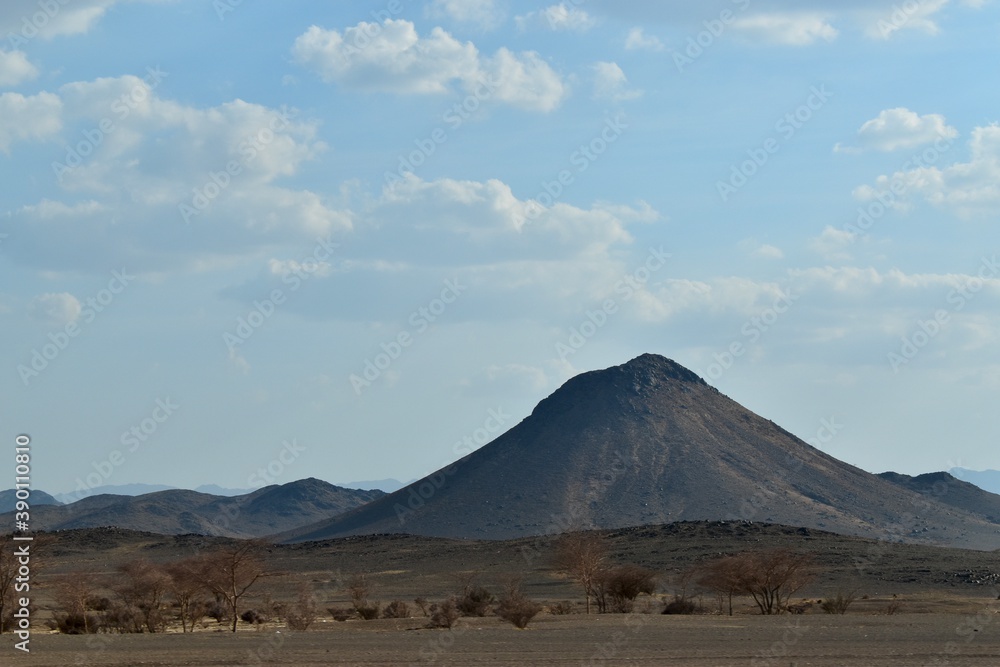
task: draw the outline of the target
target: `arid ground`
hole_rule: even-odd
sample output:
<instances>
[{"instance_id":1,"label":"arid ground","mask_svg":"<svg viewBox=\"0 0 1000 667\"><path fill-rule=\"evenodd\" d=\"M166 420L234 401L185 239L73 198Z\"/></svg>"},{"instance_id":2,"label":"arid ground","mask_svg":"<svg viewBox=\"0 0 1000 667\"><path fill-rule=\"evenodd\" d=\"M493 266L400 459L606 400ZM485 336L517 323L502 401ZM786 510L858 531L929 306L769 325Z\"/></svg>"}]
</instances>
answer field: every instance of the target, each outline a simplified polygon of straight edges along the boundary
<instances>
[{"instance_id":1,"label":"arid ground","mask_svg":"<svg viewBox=\"0 0 1000 667\"><path fill-rule=\"evenodd\" d=\"M939 665L988 667L1000 662L1000 614L985 604L977 614L820 615L757 617L631 615L541 616L526 630L520 631L496 618L465 619L451 631L422 629L420 619L335 622L323 622L303 634L273 629L233 633L212 631L193 634L67 636L42 634L32 641L31 655L14 655L13 641L8 634L3 641L4 664L61 667L72 665L168 666L185 665L349 665L391 667L406 665L487 665L502 666L559 665L624 665L724 667L735 665L874 667Z\"/></svg>"}]
</instances>

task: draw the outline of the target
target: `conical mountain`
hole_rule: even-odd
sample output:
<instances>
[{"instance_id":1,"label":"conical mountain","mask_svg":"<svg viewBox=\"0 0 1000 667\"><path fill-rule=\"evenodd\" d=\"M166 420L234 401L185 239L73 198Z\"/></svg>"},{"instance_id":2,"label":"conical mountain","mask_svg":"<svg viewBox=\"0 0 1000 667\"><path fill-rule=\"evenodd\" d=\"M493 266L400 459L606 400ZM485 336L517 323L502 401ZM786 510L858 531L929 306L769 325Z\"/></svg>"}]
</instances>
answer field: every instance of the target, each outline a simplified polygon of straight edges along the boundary
<instances>
[{"instance_id":1,"label":"conical mountain","mask_svg":"<svg viewBox=\"0 0 1000 667\"><path fill-rule=\"evenodd\" d=\"M338 517L276 537L290 542L356 534L407 533L441 537L502 539L588 528L613 528L687 520L747 520L792 525L884 539L926 542L987 549L1000 547L1000 525L892 483L829 456L718 392L690 370L664 357L646 354L620 366L575 376L537 406L529 417L490 443L457 462L398 491Z\"/></svg>"}]
</instances>

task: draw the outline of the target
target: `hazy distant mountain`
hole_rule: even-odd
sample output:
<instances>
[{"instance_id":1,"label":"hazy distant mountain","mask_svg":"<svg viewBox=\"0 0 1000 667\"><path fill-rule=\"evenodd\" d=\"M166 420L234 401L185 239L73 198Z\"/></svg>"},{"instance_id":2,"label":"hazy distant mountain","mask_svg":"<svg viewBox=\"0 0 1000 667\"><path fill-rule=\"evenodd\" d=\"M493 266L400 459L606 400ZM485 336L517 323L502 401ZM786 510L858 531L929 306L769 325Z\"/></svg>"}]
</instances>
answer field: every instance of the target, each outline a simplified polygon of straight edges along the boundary
<instances>
[{"instance_id":1,"label":"hazy distant mountain","mask_svg":"<svg viewBox=\"0 0 1000 667\"><path fill-rule=\"evenodd\" d=\"M404 487L408 482L402 482L396 479L389 479L375 480L352 482L336 483L337 486L351 489L374 490L379 490L390 493Z\"/></svg>"},{"instance_id":2,"label":"hazy distant mountain","mask_svg":"<svg viewBox=\"0 0 1000 667\"><path fill-rule=\"evenodd\" d=\"M950 473L958 479L971 483L991 493L1000 494L1000 471L996 470L989 470L977 471L960 468L951 468Z\"/></svg>"},{"instance_id":3,"label":"hazy distant mountain","mask_svg":"<svg viewBox=\"0 0 1000 667\"><path fill-rule=\"evenodd\" d=\"M971 483L961 480L946 472L927 473L914 477L886 471L878 476L882 478L921 494L923 496L983 517L995 523L1000 523L1000 495L989 492Z\"/></svg>"},{"instance_id":4,"label":"hazy distant mountain","mask_svg":"<svg viewBox=\"0 0 1000 667\"><path fill-rule=\"evenodd\" d=\"M46 505L59 505L60 503L56 498L42 491L31 489L28 501L31 507ZM0 513L13 512L15 509L17 500L16 495L16 490L10 489L11 490L0 491Z\"/></svg>"},{"instance_id":5,"label":"hazy distant mountain","mask_svg":"<svg viewBox=\"0 0 1000 667\"><path fill-rule=\"evenodd\" d=\"M31 525L33 530L56 530L108 526L164 534L180 534L191 533L237 537L258 537L308 524L352 509L385 495L380 491L345 489L312 478L281 485L272 485L240 496L226 497L178 489L171 489L135 496L104 494L91 496L70 504L58 506L32 506ZM12 513L0 515L1 525L11 525L14 519Z\"/></svg>"},{"instance_id":6,"label":"hazy distant mountain","mask_svg":"<svg viewBox=\"0 0 1000 667\"><path fill-rule=\"evenodd\" d=\"M135 496L167 490L171 490L177 488L167 485L145 484L126 484L122 485L108 485L89 488L80 488L71 492L53 494L53 497L63 503L72 503L87 497L99 495L108 495Z\"/></svg>"},{"instance_id":7,"label":"hazy distant mountain","mask_svg":"<svg viewBox=\"0 0 1000 667\"><path fill-rule=\"evenodd\" d=\"M920 494L831 457L716 391L691 371L661 356L643 355L622 366L577 375L539 404L528 418L490 443L453 464L379 500L335 518L276 536L285 541L304 541L348 535L396 532L445 537L502 539L591 527L612 528L688 520L742 519L822 529L843 534L986 549L1000 548L1000 525L980 515Z\"/></svg>"},{"instance_id":8,"label":"hazy distant mountain","mask_svg":"<svg viewBox=\"0 0 1000 667\"><path fill-rule=\"evenodd\" d=\"M255 489L238 489L226 488L213 484L207 484L196 487L194 491L213 495L229 497L244 495L252 492Z\"/></svg>"}]
</instances>

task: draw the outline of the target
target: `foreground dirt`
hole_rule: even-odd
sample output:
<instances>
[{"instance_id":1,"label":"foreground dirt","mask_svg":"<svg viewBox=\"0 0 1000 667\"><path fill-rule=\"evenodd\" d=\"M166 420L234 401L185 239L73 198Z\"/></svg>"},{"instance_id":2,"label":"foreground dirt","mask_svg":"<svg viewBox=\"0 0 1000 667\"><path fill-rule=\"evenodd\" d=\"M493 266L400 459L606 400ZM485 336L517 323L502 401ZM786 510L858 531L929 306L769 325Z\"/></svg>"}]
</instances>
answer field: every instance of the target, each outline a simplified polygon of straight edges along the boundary
<instances>
[{"instance_id":1,"label":"foreground dirt","mask_svg":"<svg viewBox=\"0 0 1000 667\"><path fill-rule=\"evenodd\" d=\"M625 616L541 616L522 632L496 618L464 619L452 631L422 629L422 619L343 623L327 622L298 635L275 627L265 631L205 632L189 635L102 635L89 637L40 634L32 638L30 656L14 650L11 635L2 637L0 664L57 667L72 665L108 666L243 665L355 665L359 666L446 665L534 666L539 665L655 665L721 667L733 665L816 666L994 666L1000 663L1000 615L996 605L984 605L976 614L936 614L746 617L633 615Z\"/></svg>"}]
</instances>

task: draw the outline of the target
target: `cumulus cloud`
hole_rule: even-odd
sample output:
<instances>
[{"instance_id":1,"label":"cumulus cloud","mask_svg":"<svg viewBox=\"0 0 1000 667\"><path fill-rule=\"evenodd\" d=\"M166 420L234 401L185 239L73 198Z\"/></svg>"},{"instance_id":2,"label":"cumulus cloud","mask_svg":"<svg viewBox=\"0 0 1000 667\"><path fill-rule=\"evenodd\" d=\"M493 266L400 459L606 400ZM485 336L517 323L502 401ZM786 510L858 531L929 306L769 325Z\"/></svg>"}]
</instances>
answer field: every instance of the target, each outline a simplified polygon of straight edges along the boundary
<instances>
[{"instance_id":1,"label":"cumulus cloud","mask_svg":"<svg viewBox=\"0 0 1000 667\"><path fill-rule=\"evenodd\" d=\"M927 0L904 3L894 0L845 0L835 3L824 0L799 0L793 8L788 0L708 0L696 3L665 2L654 3L643 0L589 0L588 7L594 14L611 16L637 23L659 22L671 25L685 25L694 33L704 30L704 21L729 16L728 24L741 31L746 38L772 43L799 45L822 43L836 38L842 29L855 29L872 39L885 40L905 31L916 31L934 35L940 31L939 14L956 4L973 10L987 4L982 0Z\"/></svg>"},{"instance_id":2,"label":"cumulus cloud","mask_svg":"<svg viewBox=\"0 0 1000 667\"><path fill-rule=\"evenodd\" d=\"M834 149L839 152L858 152L864 150L874 150L882 152L911 149L943 139L950 140L958 136L958 131L947 123L943 115L937 114L919 115L915 112L903 107L884 110L875 118L865 122L857 132L859 147L844 147L839 144Z\"/></svg>"},{"instance_id":3,"label":"cumulus cloud","mask_svg":"<svg viewBox=\"0 0 1000 667\"><path fill-rule=\"evenodd\" d=\"M18 93L8 92L0 94L0 151L9 152L10 145L16 141L42 140L54 137L62 127L61 117L62 103L59 97L50 93L43 92L33 96L25 96Z\"/></svg>"},{"instance_id":4,"label":"cumulus cloud","mask_svg":"<svg viewBox=\"0 0 1000 667\"><path fill-rule=\"evenodd\" d=\"M80 315L82 311L82 306L78 299L70 293L45 293L33 298L28 305L28 315L34 320L52 326L63 326L75 321Z\"/></svg>"},{"instance_id":5,"label":"cumulus cloud","mask_svg":"<svg viewBox=\"0 0 1000 667\"><path fill-rule=\"evenodd\" d=\"M656 52L665 50L665 46L661 40L654 36L647 36L642 27L633 27L629 32L626 38L625 45L625 50L642 50Z\"/></svg>"},{"instance_id":6,"label":"cumulus cloud","mask_svg":"<svg viewBox=\"0 0 1000 667\"><path fill-rule=\"evenodd\" d=\"M585 10L567 5L564 1L556 5L552 5L541 10L517 16L515 22L520 30L525 31L532 29L547 29L553 31L566 31L585 32L594 26L596 22Z\"/></svg>"},{"instance_id":7,"label":"cumulus cloud","mask_svg":"<svg viewBox=\"0 0 1000 667\"><path fill-rule=\"evenodd\" d=\"M906 210L918 197L937 207L964 217L983 215L994 215L1000 205L1000 125L994 124L988 126L974 128L969 144L970 159L966 162L956 162L944 167L928 164L878 177L873 185L860 186L855 192L856 197L862 201L889 200L889 207Z\"/></svg>"},{"instance_id":8,"label":"cumulus cloud","mask_svg":"<svg viewBox=\"0 0 1000 667\"><path fill-rule=\"evenodd\" d=\"M12 211L11 223L20 228L18 260L42 268L106 270L107 257L153 271L199 266L259 252L261 248L290 243L309 243L317 237L351 228L350 214L331 207L319 194L279 186L278 180L296 173L301 165L326 150L316 138L316 126L291 109L274 109L237 100L209 108L192 107L159 97L147 81L131 76L70 83L57 91L26 99L11 92L0 96L0 108L15 108L22 124L7 128L12 116L0 113L0 147L13 139L60 139L65 147L53 165L52 178L62 193ZM63 239L61 244L49 243L53 237Z\"/></svg>"},{"instance_id":9,"label":"cumulus cloud","mask_svg":"<svg viewBox=\"0 0 1000 667\"><path fill-rule=\"evenodd\" d=\"M567 89L559 75L534 52L515 54L502 47L491 57L483 57L472 42L462 43L440 27L434 28L428 36L419 36L413 23L403 20L388 20L381 24L361 23L342 32L313 26L296 39L292 50L295 58L300 64L317 72L325 81L360 90L409 94L442 94L457 88L470 92L486 81L496 90L496 99L524 109L547 111L554 109L566 95Z\"/></svg>"},{"instance_id":10,"label":"cumulus cloud","mask_svg":"<svg viewBox=\"0 0 1000 667\"><path fill-rule=\"evenodd\" d=\"M20 50L7 51L0 49L0 86L14 86L37 77L38 71L36 67L28 61L26 54Z\"/></svg>"},{"instance_id":11,"label":"cumulus cloud","mask_svg":"<svg viewBox=\"0 0 1000 667\"><path fill-rule=\"evenodd\" d=\"M430 17L438 19L449 19L458 23L469 24L484 30L491 30L502 24L506 15L506 8L497 0L434 0L427 8L426 12Z\"/></svg>"},{"instance_id":12,"label":"cumulus cloud","mask_svg":"<svg viewBox=\"0 0 1000 667\"><path fill-rule=\"evenodd\" d=\"M761 13L742 17L734 21L733 25L735 29L755 40L793 46L805 46L821 40L829 42L835 40L839 33L827 20L825 16L820 14L780 13Z\"/></svg>"},{"instance_id":13,"label":"cumulus cloud","mask_svg":"<svg viewBox=\"0 0 1000 667\"><path fill-rule=\"evenodd\" d=\"M615 62L599 62L592 66L594 74L593 95L595 99L605 99L615 101L620 101L636 99L642 96L642 91L628 88L628 78L622 69Z\"/></svg>"},{"instance_id":14,"label":"cumulus cloud","mask_svg":"<svg viewBox=\"0 0 1000 667\"><path fill-rule=\"evenodd\" d=\"M857 240L857 234L847 230L840 229L827 225L821 234L810 241L809 245L810 249L819 254L828 260L847 260L850 256L847 251Z\"/></svg>"}]
</instances>

